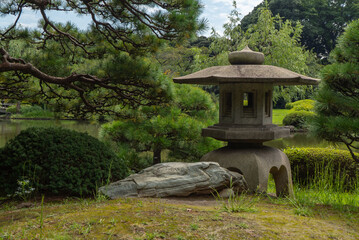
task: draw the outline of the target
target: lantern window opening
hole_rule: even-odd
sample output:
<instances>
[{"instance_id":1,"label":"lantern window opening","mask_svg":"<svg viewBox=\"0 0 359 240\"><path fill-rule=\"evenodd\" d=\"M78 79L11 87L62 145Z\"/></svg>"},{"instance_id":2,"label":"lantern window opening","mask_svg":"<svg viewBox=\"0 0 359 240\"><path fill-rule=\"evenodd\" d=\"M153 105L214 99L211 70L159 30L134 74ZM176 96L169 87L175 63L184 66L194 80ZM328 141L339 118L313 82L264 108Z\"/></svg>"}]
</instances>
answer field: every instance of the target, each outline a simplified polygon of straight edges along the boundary
<instances>
[{"instance_id":1,"label":"lantern window opening","mask_svg":"<svg viewBox=\"0 0 359 240\"><path fill-rule=\"evenodd\" d=\"M225 91L223 95L223 109L222 113L223 117L232 117L232 110L233 106L232 99L232 92Z\"/></svg>"},{"instance_id":2,"label":"lantern window opening","mask_svg":"<svg viewBox=\"0 0 359 240\"><path fill-rule=\"evenodd\" d=\"M248 118L256 117L255 114L255 102L254 104L255 97L255 93L253 92L244 92L243 95L243 117Z\"/></svg>"},{"instance_id":3,"label":"lantern window opening","mask_svg":"<svg viewBox=\"0 0 359 240\"><path fill-rule=\"evenodd\" d=\"M266 117L270 117L271 115L271 101L272 101L271 97L271 93L272 92L269 91L265 92L265 100L264 98L265 104L265 115Z\"/></svg>"}]
</instances>

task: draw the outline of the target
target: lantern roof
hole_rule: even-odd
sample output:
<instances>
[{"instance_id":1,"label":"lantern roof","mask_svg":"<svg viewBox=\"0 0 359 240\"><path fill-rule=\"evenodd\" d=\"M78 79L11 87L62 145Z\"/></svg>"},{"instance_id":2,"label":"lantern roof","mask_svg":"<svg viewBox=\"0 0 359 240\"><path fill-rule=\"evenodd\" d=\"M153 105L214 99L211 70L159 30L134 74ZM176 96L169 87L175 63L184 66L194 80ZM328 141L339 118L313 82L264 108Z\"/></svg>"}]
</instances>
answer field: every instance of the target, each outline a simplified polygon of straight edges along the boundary
<instances>
[{"instance_id":1,"label":"lantern roof","mask_svg":"<svg viewBox=\"0 0 359 240\"><path fill-rule=\"evenodd\" d=\"M253 51L247 47L242 50L229 53L229 61L232 65L222 66L216 66L207 68L185 76L174 78L175 83L197 84L204 85L216 85L224 83L270 83L274 85L318 85L320 80L302 75L280 67L268 65L262 65L264 61L264 57L263 53Z\"/></svg>"}]
</instances>

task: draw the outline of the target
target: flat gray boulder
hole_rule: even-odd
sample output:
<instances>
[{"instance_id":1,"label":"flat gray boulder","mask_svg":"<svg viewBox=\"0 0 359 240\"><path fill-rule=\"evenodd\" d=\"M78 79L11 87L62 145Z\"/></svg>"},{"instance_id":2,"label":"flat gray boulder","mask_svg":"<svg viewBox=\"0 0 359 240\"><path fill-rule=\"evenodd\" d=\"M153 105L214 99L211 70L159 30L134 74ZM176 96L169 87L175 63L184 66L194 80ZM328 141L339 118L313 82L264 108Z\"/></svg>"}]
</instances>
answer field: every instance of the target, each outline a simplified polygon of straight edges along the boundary
<instances>
[{"instance_id":1,"label":"flat gray boulder","mask_svg":"<svg viewBox=\"0 0 359 240\"><path fill-rule=\"evenodd\" d=\"M187 196L193 194L199 195L204 194L209 194L215 190L219 192L223 189L229 188L231 186L235 192L239 192L247 190L247 184L243 176L237 172L233 172L219 166L219 164L214 162L198 162L194 163L172 162L160 163L145 169L124 179L99 188L99 191L112 199L123 197L158 197L181 196Z\"/></svg>"}]
</instances>

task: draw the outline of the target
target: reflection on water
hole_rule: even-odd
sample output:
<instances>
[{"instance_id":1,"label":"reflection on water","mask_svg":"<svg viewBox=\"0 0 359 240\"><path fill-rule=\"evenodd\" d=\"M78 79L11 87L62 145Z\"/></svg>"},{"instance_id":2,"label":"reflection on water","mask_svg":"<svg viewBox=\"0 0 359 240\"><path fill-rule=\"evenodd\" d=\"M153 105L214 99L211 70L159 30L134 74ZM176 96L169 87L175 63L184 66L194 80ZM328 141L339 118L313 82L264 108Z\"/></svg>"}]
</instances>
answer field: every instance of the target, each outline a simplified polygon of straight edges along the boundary
<instances>
[{"instance_id":1,"label":"reflection on water","mask_svg":"<svg viewBox=\"0 0 359 240\"><path fill-rule=\"evenodd\" d=\"M4 146L6 142L13 138L21 132L19 131L26 129L30 127L61 127L82 132L87 132L90 136L98 137L98 135L100 124L92 124L88 122L75 121L59 120L0 120L0 147Z\"/></svg>"},{"instance_id":2,"label":"reflection on water","mask_svg":"<svg viewBox=\"0 0 359 240\"><path fill-rule=\"evenodd\" d=\"M319 138L314 137L307 133L295 133L290 136L286 138L278 139L270 141L264 143L264 145L274 147L281 149L287 148L290 147L319 147L323 148L328 147L334 147L332 148L347 150L346 146L343 144L335 144L322 140L317 139Z\"/></svg>"},{"instance_id":3,"label":"reflection on water","mask_svg":"<svg viewBox=\"0 0 359 240\"><path fill-rule=\"evenodd\" d=\"M92 124L88 122L59 120L0 120L0 147L4 146L6 142L13 138L23 130L30 127L52 127L57 126L66 128L74 130L81 132L86 132L90 135L97 137L100 129L100 124ZM346 146L343 144L334 145L329 143L325 141L322 141L305 133L295 133L289 137L275 140L264 143L264 145L270 146L282 149L289 147L326 147L333 146L333 147L346 150Z\"/></svg>"}]
</instances>

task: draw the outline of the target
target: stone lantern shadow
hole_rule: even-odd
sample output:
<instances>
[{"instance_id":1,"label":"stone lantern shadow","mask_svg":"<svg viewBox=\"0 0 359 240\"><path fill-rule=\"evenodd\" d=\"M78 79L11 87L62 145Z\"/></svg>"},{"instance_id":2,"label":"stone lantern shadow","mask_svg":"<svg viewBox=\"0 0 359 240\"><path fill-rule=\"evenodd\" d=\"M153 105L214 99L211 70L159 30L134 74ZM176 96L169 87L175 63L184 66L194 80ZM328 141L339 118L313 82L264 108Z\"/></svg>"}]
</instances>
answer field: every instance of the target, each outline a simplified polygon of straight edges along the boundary
<instances>
[{"instance_id":1,"label":"stone lantern shadow","mask_svg":"<svg viewBox=\"0 0 359 240\"><path fill-rule=\"evenodd\" d=\"M289 160L283 152L276 148L263 146L263 142L289 136L290 132L288 128L282 127L272 124L272 106L273 85L318 85L320 80L301 75L280 67L264 65L264 55L259 52L254 52L247 47L242 50L229 53L229 61L232 65L211 67L182 77L175 78L174 82L178 83L212 85L219 85L219 123L202 129L202 136L228 142L227 146L208 153L202 157L200 161L217 162L223 167L243 174L251 191L266 192L269 174L272 174L275 182L277 196L293 195L291 170Z\"/></svg>"}]
</instances>

